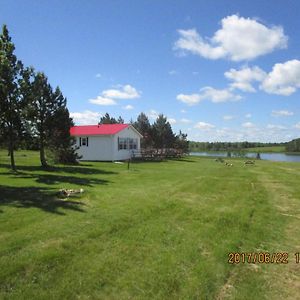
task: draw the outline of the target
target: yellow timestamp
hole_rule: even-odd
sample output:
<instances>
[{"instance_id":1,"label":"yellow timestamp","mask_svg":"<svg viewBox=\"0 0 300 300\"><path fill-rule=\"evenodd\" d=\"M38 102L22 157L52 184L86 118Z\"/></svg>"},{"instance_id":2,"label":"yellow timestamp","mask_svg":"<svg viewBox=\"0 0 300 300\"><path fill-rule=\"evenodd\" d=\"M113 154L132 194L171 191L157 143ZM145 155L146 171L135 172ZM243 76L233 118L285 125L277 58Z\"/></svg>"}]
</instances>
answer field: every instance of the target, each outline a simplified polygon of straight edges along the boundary
<instances>
[{"instance_id":1,"label":"yellow timestamp","mask_svg":"<svg viewBox=\"0 0 300 300\"><path fill-rule=\"evenodd\" d=\"M292 260L288 252L276 252L272 253L268 252L229 252L228 255L228 263L231 264L243 264L247 263L258 264L287 264L291 261L293 261L297 264L299 264L300 262L300 252L298 252L294 253L294 256Z\"/></svg>"}]
</instances>

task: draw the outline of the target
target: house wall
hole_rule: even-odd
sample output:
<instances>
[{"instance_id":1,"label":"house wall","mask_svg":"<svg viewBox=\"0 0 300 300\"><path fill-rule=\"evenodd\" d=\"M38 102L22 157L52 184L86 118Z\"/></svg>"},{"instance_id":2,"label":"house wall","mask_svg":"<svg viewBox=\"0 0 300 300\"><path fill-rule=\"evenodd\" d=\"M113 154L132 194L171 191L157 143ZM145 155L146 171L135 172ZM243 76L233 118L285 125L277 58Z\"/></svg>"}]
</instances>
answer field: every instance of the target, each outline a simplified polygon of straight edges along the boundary
<instances>
[{"instance_id":1,"label":"house wall","mask_svg":"<svg viewBox=\"0 0 300 300\"><path fill-rule=\"evenodd\" d=\"M76 136L76 144L79 148L76 152L81 156L82 156L81 160L111 161L120 160L124 160L129 159L132 155L133 150L126 149L118 150L118 138L133 138L138 140L137 150L140 151L140 135L134 130L130 127L128 127L114 135L90 136L80 136L82 137L88 137L88 146L80 146L79 140L79 136Z\"/></svg>"},{"instance_id":2,"label":"house wall","mask_svg":"<svg viewBox=\"0 0 300 300\"><path fill-rule=\"evenodd\" d=\"M80 147L77 151L78 154L82 156L81 160L91 160L108 161L112 161L113 159L113 136L107 135L109 136L80 136L83 137L88 137L88 146L80 146L79 141L79 137L76 137L76 145Z\"/></svg>"},{"instance_id":3,"label":"house wall","mask_svg":"<svg viewBox=\"0 0 300 300\"><path fill-rule=\"evenodd\" d=\"M118 150L118 138L131 138L138 139L138 143L137 148L138 152L140 149L140 135L134 130L129 126L115 135L113 138L114 139L113 146L114 156L114 160L125 160L131 158L133 150L125 149L127 150L121 149L123 150Z\"/></svg>"}]
</instances>

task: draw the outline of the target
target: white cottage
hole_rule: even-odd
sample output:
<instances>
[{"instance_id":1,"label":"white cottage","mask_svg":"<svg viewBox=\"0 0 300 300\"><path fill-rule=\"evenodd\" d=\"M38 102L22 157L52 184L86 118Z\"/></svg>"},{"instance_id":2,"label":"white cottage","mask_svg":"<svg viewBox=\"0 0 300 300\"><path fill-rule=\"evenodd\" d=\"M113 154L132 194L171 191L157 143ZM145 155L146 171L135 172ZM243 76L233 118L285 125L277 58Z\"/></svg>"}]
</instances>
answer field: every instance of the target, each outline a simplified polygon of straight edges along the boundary
<instances>
[{"instance_id":1,"label":"white cottage","mask_svg":"<svg viewBox=\"0 0 300 300\"><path fill-rule=\"evenodd\" d=\"M77 153L82 156L81 160L109 161L124 160L128 159L140 151L140 140L142 136L132 125L126 124L103 124L99 125L75 126L71 128L70 132L76 139L76 145L79 147Z\"/></svg>"}]
</instances>

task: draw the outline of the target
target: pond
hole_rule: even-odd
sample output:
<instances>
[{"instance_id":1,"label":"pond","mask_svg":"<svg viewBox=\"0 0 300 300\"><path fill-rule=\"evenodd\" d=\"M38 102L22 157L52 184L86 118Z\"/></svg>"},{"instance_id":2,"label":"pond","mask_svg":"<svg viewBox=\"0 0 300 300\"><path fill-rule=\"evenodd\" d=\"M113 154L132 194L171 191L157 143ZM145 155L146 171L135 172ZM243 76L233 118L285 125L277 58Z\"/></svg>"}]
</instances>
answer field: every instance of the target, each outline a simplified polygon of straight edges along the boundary
<instances>
[{"instance_id":1,"label":"pond","mask_svg":"<svg viewBox=\"0 0 300 300\"><path fill-rule=\"evenodd\" d=\"M300 155L298 154L292 155L294 154L278 153L260 153L260 155L261 159L266 160L274 161L293 162L300 162ZM190 152L190 155L200 156L219 157L227 157L227 152ZM252 153L250 152L245 154L247 158L256 158L257 153ZM232 157L234 157L234 152L232 152Z\"/></svg>"}]
</instances>

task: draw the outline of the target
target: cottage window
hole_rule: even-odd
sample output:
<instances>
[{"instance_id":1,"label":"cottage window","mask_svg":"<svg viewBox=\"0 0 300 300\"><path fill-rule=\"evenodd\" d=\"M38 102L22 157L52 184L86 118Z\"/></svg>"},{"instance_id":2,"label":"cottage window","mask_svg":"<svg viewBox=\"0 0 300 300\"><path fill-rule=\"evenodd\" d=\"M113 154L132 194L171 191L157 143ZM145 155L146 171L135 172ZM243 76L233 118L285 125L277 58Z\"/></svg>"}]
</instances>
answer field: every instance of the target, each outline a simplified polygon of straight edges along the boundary
<instances>
[{"instance_id":1,"label":"cottage window","mask_svg":"<svg viewBox=\"0 0 300 300\"><path fill-rule=\"evenodd\" d=\"M118 149L121 150L126 150L126 149L130 150L137 149L138 141L138 139L126 138L119 138Z\"/></svg>"},{"instance_id":2,"label":"cottage window","mask_svg":"<svg viewBox=\"0 0 300 300\"><path fill-rule=\"evenodd\" d=\"M79 142L80 146L88 146L88 137L80 137Z\"/></svg>"},{"instance_id":3,"label":"cottage window","mask_svg":"<svg viewBox=\"0 0 300 300\"><path fill-rule=\"evenodd\" d=\"M130 150L135 149L137 149L137 139L133 139L129 138L128 140L129 148Z\"/></svg>"},{"instance_id":4,"label":"cottage window","mask_svg":"<svg viewBox=\"0 0 300 300\"><path fill-rule=\"evenodd\" d=\"M128 148L127 145L127 139L125 138L119 138L119 142L118 149L121 150L126 150Z\"/></svg>"}]
</instances>

